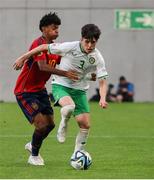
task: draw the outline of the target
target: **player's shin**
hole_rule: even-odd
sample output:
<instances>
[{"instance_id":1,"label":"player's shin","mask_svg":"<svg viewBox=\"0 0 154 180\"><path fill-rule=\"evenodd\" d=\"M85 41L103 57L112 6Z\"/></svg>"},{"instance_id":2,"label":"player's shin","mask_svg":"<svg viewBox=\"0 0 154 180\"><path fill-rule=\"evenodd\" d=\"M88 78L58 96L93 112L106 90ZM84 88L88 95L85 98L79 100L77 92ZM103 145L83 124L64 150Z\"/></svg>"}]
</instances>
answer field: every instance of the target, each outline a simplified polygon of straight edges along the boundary
<instances>
[{"instance_id":1,"label":"player's shin","mask_svg":"<svg viewBox=\"0 0 154 180\"><path fill-rule=\"evenodd\" d=\"M67 106L63 106L61 109L61 120L58 130L57 135L57 139L60 143L64 143L65 141L66 134L67 130L67 126L68 120L69 120L71 116L74 111L75 107L75 105L65 105Z\"/></svg>"},{"instance_id":2,"label":"player's shin","mask_svg":"<svg viewBox=\"0 0 154 180\"><path fill-rule=\"evenodd\" d=\"M39 152L39 150L43 141L42 132L38 131L40 130L35 129L35 130L32 137L32 156L38 156Z\"/></svg>"},{"instance_id":3,"label":"player's shin","mask_svg":"<svg viewBox=\"0 0 154 180\"><path fill-rule=\"evenodd\" d=\"M80 130L76 138L75 147L74 152L84 150L87 140L89 132L89 129L84 129L80 128Z\"/></svg>"},{"instance_id":4,"label":"player's shin","mask_svg":"<svg viewBox=\"0 0 154 180\"><path fill-rule=\"evenodd\" d=\"M49 125L44 128L40 130L40 128L38 131L36 128L33 134L32 141L32 156L38 156L40 147L41 147L43 140L45 139L55 126L56 125Z\"/></svg>"}]
</instances>

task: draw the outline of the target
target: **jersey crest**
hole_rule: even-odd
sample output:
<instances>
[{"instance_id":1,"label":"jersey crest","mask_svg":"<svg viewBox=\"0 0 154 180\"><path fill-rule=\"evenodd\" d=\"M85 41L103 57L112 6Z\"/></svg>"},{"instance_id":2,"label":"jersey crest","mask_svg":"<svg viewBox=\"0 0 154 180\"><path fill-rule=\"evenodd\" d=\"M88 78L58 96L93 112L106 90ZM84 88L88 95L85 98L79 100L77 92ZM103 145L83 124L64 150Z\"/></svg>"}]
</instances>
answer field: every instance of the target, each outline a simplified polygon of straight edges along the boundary
<instances>
[{"instance_id":1,"label":"jersey crest","mask_svg":"<svg viewBox=\"0 0 154 180\"><path fill-rule=\"evenodd\" d=\"M95 59L94 57L90 57L89 59L89 63L92 64L94 64L96 60Z\"/></svg>"}]
</instances>

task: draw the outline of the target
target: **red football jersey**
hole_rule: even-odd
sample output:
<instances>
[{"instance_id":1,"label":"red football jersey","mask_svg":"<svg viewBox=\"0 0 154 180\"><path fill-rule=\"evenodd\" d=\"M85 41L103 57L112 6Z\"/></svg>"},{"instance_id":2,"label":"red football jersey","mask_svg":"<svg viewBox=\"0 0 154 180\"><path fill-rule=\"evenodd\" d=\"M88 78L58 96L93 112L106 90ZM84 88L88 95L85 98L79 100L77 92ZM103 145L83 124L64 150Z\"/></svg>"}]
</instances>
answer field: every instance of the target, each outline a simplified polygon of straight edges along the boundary
<instances>
[{"instance_id":1,"label":"red football jersey","mask_svg":"<svg viewBox=\"0 0 154 180\"><path fill-rule=\"evenodd\" d=\"M60 62L61 58L59 55L51 54L50 55L47 51L45 52L41 52L41 53L30 58L24 65L21 72L18 77L14 91L15 94L19 94L25 92L36 92L41 90L45 88L45 85L49 78L50 78L51 74L50 72L41 71L39 68L37 61L47 61L45 62L53 67L55 67L57 63L58 65ZM30 48L30 50L42 44L47 44L46 40L42 37L37 38L39 39L34 40Z\"/></svg>"}]
</instances>

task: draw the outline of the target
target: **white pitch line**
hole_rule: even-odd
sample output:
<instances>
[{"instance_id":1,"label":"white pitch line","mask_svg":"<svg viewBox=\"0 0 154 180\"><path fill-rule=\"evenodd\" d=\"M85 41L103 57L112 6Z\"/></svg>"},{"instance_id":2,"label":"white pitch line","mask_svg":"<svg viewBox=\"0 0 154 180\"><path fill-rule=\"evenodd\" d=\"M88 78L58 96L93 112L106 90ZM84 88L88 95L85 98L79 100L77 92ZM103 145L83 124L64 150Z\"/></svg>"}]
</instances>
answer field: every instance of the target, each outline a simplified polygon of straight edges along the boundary
<instances>
[{"instance_id":1,"label":"white pitch line","mask_svg":"<svg viewBox=\"0 0 154 180\"><path fill-rule=\"evenodd\" d=\"M111 136L101 135L103 136L91 135L93 136L89 136L89 138L105 138L103 139L112 138L110 139L115 138L140 138L153 139L154 137L154 136ZM0 138L23 138L32 137L32 133L30 136L30 134L24 135L16 135L18 134L10 135L1 135L0 133ZM67 136L67 138L74 138L77 136ZM56 138L56 136L49 136L49 138Z\"/></svg>"}]
</instances>

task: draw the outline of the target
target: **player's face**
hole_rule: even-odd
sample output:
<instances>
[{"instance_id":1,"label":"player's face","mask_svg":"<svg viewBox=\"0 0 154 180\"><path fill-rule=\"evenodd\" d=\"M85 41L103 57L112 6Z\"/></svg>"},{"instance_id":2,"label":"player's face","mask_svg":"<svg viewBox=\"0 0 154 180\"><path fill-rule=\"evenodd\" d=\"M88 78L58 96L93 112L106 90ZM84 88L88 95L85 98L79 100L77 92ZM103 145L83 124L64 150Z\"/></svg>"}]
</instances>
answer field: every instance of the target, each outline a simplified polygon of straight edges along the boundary
<instances>
[{"instance_id":1,"label":"player's face","mask_svg":"<svg viewBox=\"0 0 154 180\"><path fill-rule=\"evenodd\" d=\"M53 24L49 25L43 28L43 32L45 36L49 39L53 40L57 38L59 34L59 25L58 25Z\"/></svg>"},{"instance_id":2,"label":"player's face","mask_svg":"<svg viewBox=\"0 0 154 180\"><path fill-rule=\"evenodd\" d=\"M87 54L93 51L95 48L97 41L95 38L91 39L87 39L83 38L81 40L81 44L83 49Z\"/></svg>"}]
</instances>

